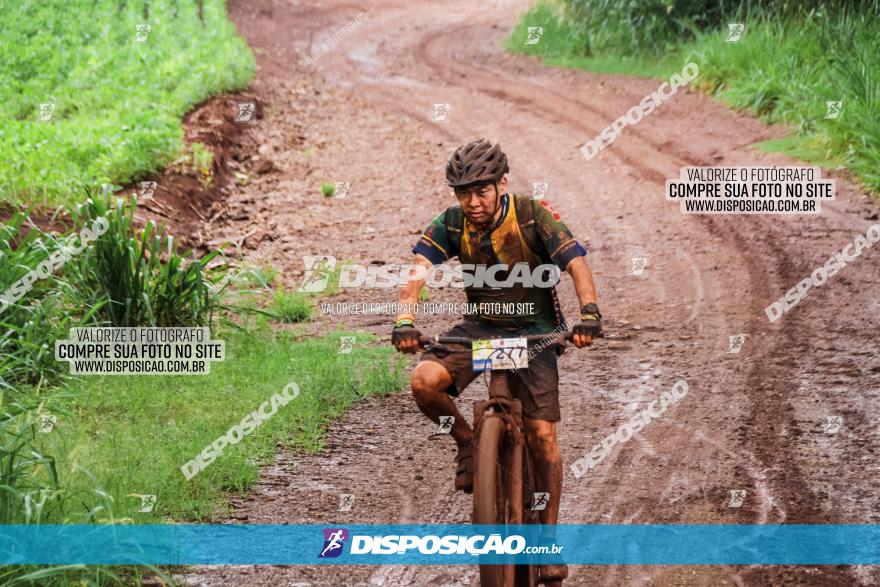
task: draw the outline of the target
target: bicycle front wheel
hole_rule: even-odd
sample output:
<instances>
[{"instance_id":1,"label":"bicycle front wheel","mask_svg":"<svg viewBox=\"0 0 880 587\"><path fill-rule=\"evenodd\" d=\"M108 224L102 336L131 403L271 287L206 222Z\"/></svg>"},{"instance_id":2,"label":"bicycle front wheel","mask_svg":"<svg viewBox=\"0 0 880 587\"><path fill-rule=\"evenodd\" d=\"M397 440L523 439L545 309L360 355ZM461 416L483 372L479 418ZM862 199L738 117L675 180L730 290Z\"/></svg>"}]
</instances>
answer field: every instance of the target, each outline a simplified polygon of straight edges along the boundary
<instances>
[{"instance_id":1,"label":"bicycle front wheel","mask_svg":"<svg viewBox=\"0 0 880 587\"><path fill-rule=\"evenodd\" d=\"M484 419L481 425L477 448L473 498L474 502L474 510L473 523L478 524L506 524L506 500L501 463L501 455L505 438L505 423L501 418L490 416ZM513 565L480 565L480 587L507 587L513 585Z\"/></svg>"}]
</instances>

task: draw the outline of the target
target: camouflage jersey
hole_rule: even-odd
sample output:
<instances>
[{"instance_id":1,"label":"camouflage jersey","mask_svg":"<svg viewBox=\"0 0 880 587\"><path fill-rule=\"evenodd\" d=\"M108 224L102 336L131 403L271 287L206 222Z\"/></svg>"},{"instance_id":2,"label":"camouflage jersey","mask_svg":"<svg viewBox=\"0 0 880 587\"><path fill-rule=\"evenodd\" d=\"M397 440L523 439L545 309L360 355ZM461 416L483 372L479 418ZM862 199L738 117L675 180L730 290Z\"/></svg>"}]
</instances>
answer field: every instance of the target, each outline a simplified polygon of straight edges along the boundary
<instances>
[{"instance_id":1,"label":"camouflage jersey","mask_svg":"<svg viewBox=\"0 0 880 587\"><path fill-rule=\"evenodd\" d=\"M497 222L483 233L477 232L457 205L449 208L432 220L413 249L414 253L422 255L436 265L456 257L464 264L489 267L499 264L505 265L507 270L496 273L499 280L505 280L517 263L527 263L530 275L541 264L554 265L563 271L574 257L586 255L586 251L573 236L558 214L548 202L519 194L505 194L500 197L501 214ZM465 289L468 302L478 308L494 308L499 306L484 304L495 302L508 304L504 312L478 311L475 316L488 324L514 332L533 333L549 332L564 322L555 287L527 287L520 282L504 288L480 287L478 282ZM531 308L533 312L513 313L509 308Z\"/></svg>"}]
</instances>

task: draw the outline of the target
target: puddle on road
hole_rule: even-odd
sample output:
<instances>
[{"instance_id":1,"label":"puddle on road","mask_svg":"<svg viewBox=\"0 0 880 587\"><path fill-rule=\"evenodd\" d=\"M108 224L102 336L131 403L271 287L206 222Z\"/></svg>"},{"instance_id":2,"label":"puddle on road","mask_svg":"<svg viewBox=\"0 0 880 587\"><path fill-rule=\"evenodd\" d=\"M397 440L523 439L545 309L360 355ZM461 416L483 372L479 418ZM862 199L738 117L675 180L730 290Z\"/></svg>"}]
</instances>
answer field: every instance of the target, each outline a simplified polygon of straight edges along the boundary
<instances>
[{"instance_id":1,"label":"puddle on road","mask_svg":"<svg viewBox=\"0 0 880 587\"><path fill-rule=\"evenodd\" d=\"M370 83L388 83L405 87L423 89L428 88L426 84L408 77L393 75L388 72L382 59L377 56L377 45L365 43L360 45L348 52L348 57L358 63L358 73L363 81ZM337 80L344 85L351 85L351 81L346 79Z\"/></svg>"}]
</instances>

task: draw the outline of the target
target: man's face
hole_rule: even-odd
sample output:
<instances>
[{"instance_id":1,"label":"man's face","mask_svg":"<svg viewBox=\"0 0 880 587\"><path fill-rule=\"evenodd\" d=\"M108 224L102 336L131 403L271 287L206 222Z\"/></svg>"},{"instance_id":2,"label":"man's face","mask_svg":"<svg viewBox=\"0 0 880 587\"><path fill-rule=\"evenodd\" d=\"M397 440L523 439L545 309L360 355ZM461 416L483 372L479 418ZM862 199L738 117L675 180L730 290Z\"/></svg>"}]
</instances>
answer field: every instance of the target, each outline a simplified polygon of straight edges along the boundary
<instances>
[{"instance_id":1,"label":"man's face","mask_svg":"<svg viewBox=\"0 0 880 587\"><path fill-rule=\"evenodd\" d=\"M496 184L498 195L505 193L507 182L505 175L497 184L490 183L476 184L460 188L455 188L455 194L463 211L470 222L478 226L490 223L496 207Z\"/></svg>"}]
</instances>

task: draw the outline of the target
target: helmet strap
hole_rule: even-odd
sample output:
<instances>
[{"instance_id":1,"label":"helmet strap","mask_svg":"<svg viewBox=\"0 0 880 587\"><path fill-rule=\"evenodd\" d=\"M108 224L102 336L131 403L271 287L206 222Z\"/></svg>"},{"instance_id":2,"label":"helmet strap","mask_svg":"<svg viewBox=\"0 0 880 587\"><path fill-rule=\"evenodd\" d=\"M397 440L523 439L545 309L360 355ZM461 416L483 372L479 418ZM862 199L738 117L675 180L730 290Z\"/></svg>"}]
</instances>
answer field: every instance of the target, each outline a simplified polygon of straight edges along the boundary
<instances>
[{"instance_id":1,"label":"helmet strap","mask_svg":"<svg viewBox=\"0 0 880 587\"><path fill-rule=\"evenodd\" d=\"M488 224L492 225L495 221L495 217L500 207L500 196L497 185L497 182L493 183L493 187L495 191L496 197L495 202L495 206L492 213L490 223Z\"/></svg>"}]
</instances>

